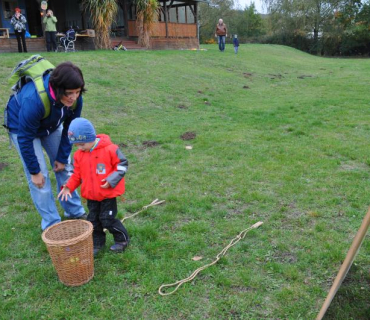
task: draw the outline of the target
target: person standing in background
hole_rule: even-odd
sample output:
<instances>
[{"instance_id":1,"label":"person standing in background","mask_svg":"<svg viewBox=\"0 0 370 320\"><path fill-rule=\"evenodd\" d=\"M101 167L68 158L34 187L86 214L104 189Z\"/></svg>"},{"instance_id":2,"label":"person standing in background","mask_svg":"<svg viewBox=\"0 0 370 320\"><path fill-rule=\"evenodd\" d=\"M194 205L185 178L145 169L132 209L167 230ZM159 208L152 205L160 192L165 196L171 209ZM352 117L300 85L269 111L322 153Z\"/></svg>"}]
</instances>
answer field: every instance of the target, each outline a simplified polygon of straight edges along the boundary
<instances>
[{"instance_id":1,"label":"person standing in background","mask_svg":"<svg viewBox=\"0 0 370 320\"><path fill-rule=\"evenodd\" d=\"M225 48L225 42L227 35L227 29L226 24L224 24L222 19L219 19L219 21L216 27L215 35L218 39L219 50L222 52L224 52Z\"/></svg>"},{"instance_id":2,"label":"person standing in background","mask_svg":"<svg viewBox=\"0 0 370 320\"><path fill-rule=\"evenodd\" d=\"M45 33L47 46L47 50L48 52L52 51L56 51L57 48L56 37L57 30L56 29L57 18L53 15L53 11L49 9L46 14L43 20L43 22L45 25Z\"/></svg>"},{"instance_id":3,"label":"person standing in background","mask_svg":"<svg viewBox=\"0 0 370 320\"><path fill-rule=\"evenodd\" d=\"M23 51L27 53L27 49L25 39L26 25L27 21L24 15L21 14L21 9L17 7L16 9L15 7L15 13L11 19L11 24L13 25L18 44L18 52L22 53L22 44L23 46Z\"/></svg>"},{"instance_id":4,"label":"person standing in background","mask_svg":"<svg viewBox=\"0 0 370 320\"><path fill-rule=\"evenodd\" d=\"M236 54L238 53L239 41L236 34L235 34L233 38L233 42L235 54Z\"/></svg>"}]
</instances>

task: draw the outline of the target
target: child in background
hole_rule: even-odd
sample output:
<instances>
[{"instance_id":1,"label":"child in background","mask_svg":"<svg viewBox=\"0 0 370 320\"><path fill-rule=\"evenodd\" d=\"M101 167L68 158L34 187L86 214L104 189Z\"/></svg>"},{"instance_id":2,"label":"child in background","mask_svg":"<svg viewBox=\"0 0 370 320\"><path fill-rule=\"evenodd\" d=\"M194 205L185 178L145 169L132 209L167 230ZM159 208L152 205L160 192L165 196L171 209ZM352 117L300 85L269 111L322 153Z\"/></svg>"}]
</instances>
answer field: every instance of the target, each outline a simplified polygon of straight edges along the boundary
<instances>
[{"instance_id":1,"label":"child in background","mask_svg":"<svg viewBox=\"0 0 370 320\"><path fill-rule=\"evenodd\" d=\"M236 34L235 34L233 38L233 42L235 54L236 54L238 53L239 41Z\"/></svg>"},{"instance_id":2,"label":"child in background","mask_svg":"<svg viewBox=\"0 0 370 320\"><path fill-rule=\"evenodd\" d=\"M112 143L109 136L104 134L96 135L94 127L87 119L81 118L76 118L71 122L68 133L69 141L78 148L74 155L74 172L58 195L61 200L67 200L68 196L71 197L71 193L81 184L81 193L83 197L87 199L87 204L89 211L87 220L91 222L94 228L93 232L94 256L105 246L106 238L104 228L108 230L113 235L115 244L109 248L114 252L123 252L129 243L129 237L127 231L119 219L116 218L117 212L117 204L116 197L122 195L125 190L125 182L124 177L128 168L128 161L117 145Z\"/></svg>"}]
</instances>

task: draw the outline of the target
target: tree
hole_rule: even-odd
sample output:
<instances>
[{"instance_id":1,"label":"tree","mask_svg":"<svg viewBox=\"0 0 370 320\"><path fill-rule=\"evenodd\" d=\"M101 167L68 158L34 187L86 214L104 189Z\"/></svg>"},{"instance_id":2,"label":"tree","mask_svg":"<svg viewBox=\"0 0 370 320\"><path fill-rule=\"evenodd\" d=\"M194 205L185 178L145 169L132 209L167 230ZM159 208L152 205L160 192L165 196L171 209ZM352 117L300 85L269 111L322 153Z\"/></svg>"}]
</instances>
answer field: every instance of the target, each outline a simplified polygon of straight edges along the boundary
<instances>
[{"instance_id":1,"label":"tree","mask_svg":"<svg viewBox=\"0 0 370 320\"><path fill-rule=\"evenodd\" d=\"M158 19L159 9L159 4L157 0L136 0L137 22L138 33L139 33L138 39L138 43L146 48L150 48L150 37L155 23Z\"/></svg>"},{"instance_id":2,"label":"tree","mask_svg":"<svg viewBox=\"0 0 370 320\"><path fill-rule=\"evenodd\" d=\"M82 4L84 8L85 12L89 12L96 33L95 44L98 49L111 49L110 32L110 28L113 23L118 11L118 5L116 0L82 0Z\"/></svg>"},{"instance_id":3,"label":"tree","mask_svg":"<svg viewBox=\"0 0 370 320\"><path fill-rule=\"evenodd\" d=\"M255 38L265 33L265 26L260 14L256 10L253 2L250 6L246 6L243 11L239 8L234 10L234 2L229 0L227 1L211 0L209 4L203 3L200 4L199 16L200 26L200 38L201 42L209 41L210 39L214 39L215 29L217 22L221 17L227 25L228 35L238 34L238 36L242 41L252 37Z\"/></svg>"},{"instance_id":4,"label":"tree","mask_svg":"<svg viewBox=\"0 0 370 320\"><path fill-rule=\"evenodd\" d=\"M320 47L323 43L319 38L327 37L334 34L335 26L338 30L339 23L333 24L333 22L342 12L346 12L346 19L356 12L361 5L361 0L264 0L271 14L270 22L271 32L276 33L296 34L300 33L301 35L312 39L312 43L309 51L313 53L319 52ZM343 30L347 27L342 23Z\"/></svg>"},{"instance_id":5,"label":"tree","mask_svg":"<svg viewBox=\"0 0 370 320\"><path fill-rule=\"evenodd\" d=\"M254 2L252 2L250 6L246 6L243 12L242 13L242 20L238 27L238 33L240 36L251 37L256 37L260 36L263 32L263 22L261 16L256 10Z\"/></svg>"},{"instance_id":6,"label":"tree","mask_svg":"<svg viewBox=\"0 0 370 320\"><path fill-rule=\"evenodd\" d=\"M200 35L201 42L211 39L214 39L215 29L217 23L220 18L224 20L228 28L228 33L233 27L233 23L235 12L236 11L232 9L234 5L233 0L210 0L210 3L200 3L199 8Z\"/></svg>"},{"instance_id":7,"label":"tree","mask_svg":"<svg viewBox=\"0 0 370 320\"><path fill-rule=\"evenodd\" d=\"M331 34L340 34L339 52L343 55L348 55L369 53L370 38L369 33L370 18L369 3L362 4L360 0L351 0L353 1L344 2L335 13L335 17L333 20Z\"/></svg>"}]
</instances>

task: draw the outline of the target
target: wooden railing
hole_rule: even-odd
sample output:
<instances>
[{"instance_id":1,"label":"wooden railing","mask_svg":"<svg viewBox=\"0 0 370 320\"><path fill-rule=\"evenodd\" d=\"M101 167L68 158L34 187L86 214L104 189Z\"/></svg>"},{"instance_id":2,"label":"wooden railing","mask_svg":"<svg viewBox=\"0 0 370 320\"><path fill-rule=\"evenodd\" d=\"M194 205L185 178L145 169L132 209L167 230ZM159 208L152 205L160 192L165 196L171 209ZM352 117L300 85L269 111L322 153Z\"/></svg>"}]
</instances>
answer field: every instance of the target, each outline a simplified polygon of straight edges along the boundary
<instances>
[{"instance_id":1,"label":"wooden railing","mask_svg":"<svg viewBox=\"0 0 370 320\"><path fill-rule=\"evenodd\" d=\"M169 22L168 25L168 36L170 37L183 38L181 37L188 38L197 38L197 33L196 24L174 23ZM153 37L166 37L166 26L165 22L156 22L151 35ZM136 25L136 20L128 20L128 35L133 37L138 36Z\"/></svg>"},{"instance_id":2,"label":"wooden railing","mask_svg":"<svg viewBox=\"0 0 370 320\"><path fill-rule=\"evenodd\" d=\"M0 28L0 34L1 34L0 38L9 38L9 28Z\"/></svg>"}]
</instances>

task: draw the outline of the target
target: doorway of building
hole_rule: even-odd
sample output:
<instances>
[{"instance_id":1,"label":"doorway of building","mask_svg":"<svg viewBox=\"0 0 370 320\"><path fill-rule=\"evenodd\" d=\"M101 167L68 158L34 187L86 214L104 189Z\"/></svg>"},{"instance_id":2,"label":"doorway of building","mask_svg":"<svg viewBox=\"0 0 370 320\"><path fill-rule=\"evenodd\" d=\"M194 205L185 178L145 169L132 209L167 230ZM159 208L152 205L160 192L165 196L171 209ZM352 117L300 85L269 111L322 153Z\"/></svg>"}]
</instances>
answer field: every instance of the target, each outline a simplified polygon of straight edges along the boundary
<instances>
[{"instance_id":1,"label":"doorway of building","mask_svg":"<svg viewBox=\"0 0 370 320\"><path fill-rule=\"evenodd\" d=\"M31 0L26 2L26 10L29 32L31 35L35 35L38 37L43 37L42 20L40 2L40 1L35 0Z\"/></svg>"}]
</instances>

